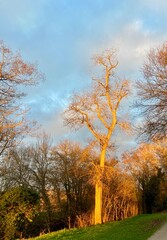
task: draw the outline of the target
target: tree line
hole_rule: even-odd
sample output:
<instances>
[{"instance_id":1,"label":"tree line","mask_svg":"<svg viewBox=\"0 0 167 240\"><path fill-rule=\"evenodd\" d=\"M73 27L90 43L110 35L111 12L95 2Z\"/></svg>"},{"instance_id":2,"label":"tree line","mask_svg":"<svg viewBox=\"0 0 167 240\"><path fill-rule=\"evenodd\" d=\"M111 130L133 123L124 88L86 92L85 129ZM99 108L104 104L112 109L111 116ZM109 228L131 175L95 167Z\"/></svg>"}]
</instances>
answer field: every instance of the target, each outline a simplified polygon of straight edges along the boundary
<instances>
[{"instance_id":1,"label":"tree line","mask_svg":"<svg viewBox=\"0 0 167 240\"><path fill-rule=\"evenodd\" d=\"M63 115L64 124L77 130L85 126L95 139L85 147L80 143L67 140L55 146L51 142L50 137L45 133L38 139L36 144L25 147L17 145L23 135L30 131L34 124L25 120L26 111L20 103L21 98L25 96L20 90L19 85L32 85L43 79L44 75L40 73L36 65L24 62L20 54L16 54L1 41L0 46L0 109L1 115L0 138L0 190L1 194L0 201L1 212L0 216L1 234L6 239L12 239L15 235L28 236L63 228L64 227L79 227L116 220L120 220L141 213L149 213L164 210L167 204L167 191L166 176L167 165L166 130L166 117L165 113L167 109L166 99L167 77L166 71L167 63L167 46L165 42L160 48L150 50L143 68L143 79L136 84L138 91L136 106L144 118L138 130L144 141L133 151L124 153L120 159L113 157L114 147L110 144L115 130L119 128L123 131L131 131L131 124L127 117L122 114L126 109L122 101L129 96L130 84L128 80L119 78L116 73L118 63L115 50L108 50L94 56L95 75L92 79L92 85L87 90L72 95L69 104Z\"/></svg>"}]
</instances>

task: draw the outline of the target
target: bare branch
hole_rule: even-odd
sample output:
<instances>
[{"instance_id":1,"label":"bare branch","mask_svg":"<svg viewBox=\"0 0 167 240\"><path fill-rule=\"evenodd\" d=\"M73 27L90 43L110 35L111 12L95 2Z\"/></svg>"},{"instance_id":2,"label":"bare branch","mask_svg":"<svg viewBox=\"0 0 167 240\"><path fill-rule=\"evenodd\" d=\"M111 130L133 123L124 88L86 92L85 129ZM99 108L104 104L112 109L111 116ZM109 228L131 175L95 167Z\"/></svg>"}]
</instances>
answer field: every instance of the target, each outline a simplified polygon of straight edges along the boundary
<instances>
[{"instance_id":1,"label":"bare branch","mask_svg":"<svg viewBox=\"0 0 167 240\"><path fill-rule=\"evenodd\" d=\"M138 94L140 98L136 105L142 112L145 118L145 122L140 128L140 133L148 140L155 138L160 139L167 135L167 120L166 116L167 108L167 44L166 42L159 48L150 50L150 51L147 57L147 60L144 65L142 71L143 69L144 80L137 82Z\"/></svg>"}]
</instances>

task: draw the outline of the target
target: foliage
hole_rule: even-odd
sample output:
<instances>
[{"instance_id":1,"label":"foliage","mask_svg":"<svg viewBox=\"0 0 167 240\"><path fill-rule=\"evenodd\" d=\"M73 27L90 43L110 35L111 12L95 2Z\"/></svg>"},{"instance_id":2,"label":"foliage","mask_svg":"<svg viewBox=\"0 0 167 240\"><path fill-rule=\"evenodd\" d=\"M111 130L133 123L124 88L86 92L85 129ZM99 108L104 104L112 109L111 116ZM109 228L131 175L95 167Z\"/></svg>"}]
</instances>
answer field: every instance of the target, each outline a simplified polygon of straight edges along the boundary
<instances>
[{"instance_id":1,"label":"foliage","mask_svg":"<svg viewBox=\"0 0 167 240\"><path fill-rule=\"evenodd\" d=\"M0 213L2 221L2 227L4 230L4 235L6 240L13 239L17 231L21 233L24 232L27 223L32 221L33 218L38 211L39 205L39 196L36 191L33 190L26 187L17 187L19 188L14 188L9 190L1 195L0 200Z\"/></svg>"},{"instance_id":2,"label":"foliage","mask_svg":"<svg viewBox=\"0 0 167 240\"><path fill-rule=\"evenodd\" d=\"M66 229L39 237L30 240L59 240L64 239L70 240L68 239L76 240L80 239L87 240L100 240L104 239L105 240L109 239L116 240L135 240L133 239L140 240L145 240L149 238L163 223L167 221L167 214L154 214L150 215L142 215L124 220L122 221L107 223L102 225L98 225L90 227L80 229L66 230Z\"/></svg>"},{"instance_id":3,"label":"foliage","mask_svg":"<svg viewBox=\"0 0 167 240\"><path fill-rule=\"evenodd\" d=\"M26 228L27 229L24 229L25 236L26 238L31 237L39 236L40 235L48 232L47 212L41 212L41 211L34 217L32 222L27 223ZM60 212L52 212L50 220L50 232L59 230L65 228L67 225L66 226L65 221L62 217L62 213Z\"/></svg>"}]
</instances>

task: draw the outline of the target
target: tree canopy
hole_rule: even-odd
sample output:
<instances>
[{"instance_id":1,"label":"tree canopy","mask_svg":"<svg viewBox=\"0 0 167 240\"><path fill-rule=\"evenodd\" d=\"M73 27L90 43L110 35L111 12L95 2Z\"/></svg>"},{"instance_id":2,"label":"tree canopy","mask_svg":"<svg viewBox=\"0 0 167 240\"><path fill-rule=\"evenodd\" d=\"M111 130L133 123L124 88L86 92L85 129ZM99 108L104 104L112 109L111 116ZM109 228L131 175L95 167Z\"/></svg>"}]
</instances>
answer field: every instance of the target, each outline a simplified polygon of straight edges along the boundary
<instances>
[{"instance_id":1,"label":"tree canopy","mask_svg":"<svg viewBox=\"0 0 167 240\"><path fill-rule=\"evenodd\" d=\"M160 139L164 138L167 134L167 119L166 115L167 111L167 41L161 47L157 48L151 49L144 64L142 69L144 77L144 80L137 82L138 91L138 95L140 99L136 105L142 110L144 117L145 121L140 130L142 135L148 140L153 139Z\"/></svg>"},{"instance_id":2,"label":"tree canopy","mask_svg":"<svg viewBox=\"0 0 167 240\"><path fill-rule=\"evenodd\" d=\"M23 60L19 52L15 53L8 47L7 47L3 41L0 41L0 156L5 150L5 149L9 148L14 145L17 137L22 134L28 132L30 125L25 119L25 117L27 110L21 103L20 101L25 94L21 90L21 86L32 85L37 84L40 80L44 79L44 74L40 73L36 64L32 64L27 62Z\"/></svg>"}]
</instances>

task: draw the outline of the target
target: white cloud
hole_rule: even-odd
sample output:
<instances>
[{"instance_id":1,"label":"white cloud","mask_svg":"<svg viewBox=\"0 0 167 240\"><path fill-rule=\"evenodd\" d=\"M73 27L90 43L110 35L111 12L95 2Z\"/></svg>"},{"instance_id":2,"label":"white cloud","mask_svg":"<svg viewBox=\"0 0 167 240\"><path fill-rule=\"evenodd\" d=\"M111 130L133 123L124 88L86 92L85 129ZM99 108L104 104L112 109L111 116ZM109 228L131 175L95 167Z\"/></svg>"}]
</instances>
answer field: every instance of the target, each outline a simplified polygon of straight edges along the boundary
<instances>
[{"instance_id":1,"label":"white cloud","mask_svg":"<svg viewBox=\"0 0 167 240\"><path fill-rule=\"evenodd\" d=\"M139 4L140 2L143 6L148 8L151 9L158 11L166 12L167 5L167 1L165 0L139 0Z\"/></svg>"}]
</instances>

